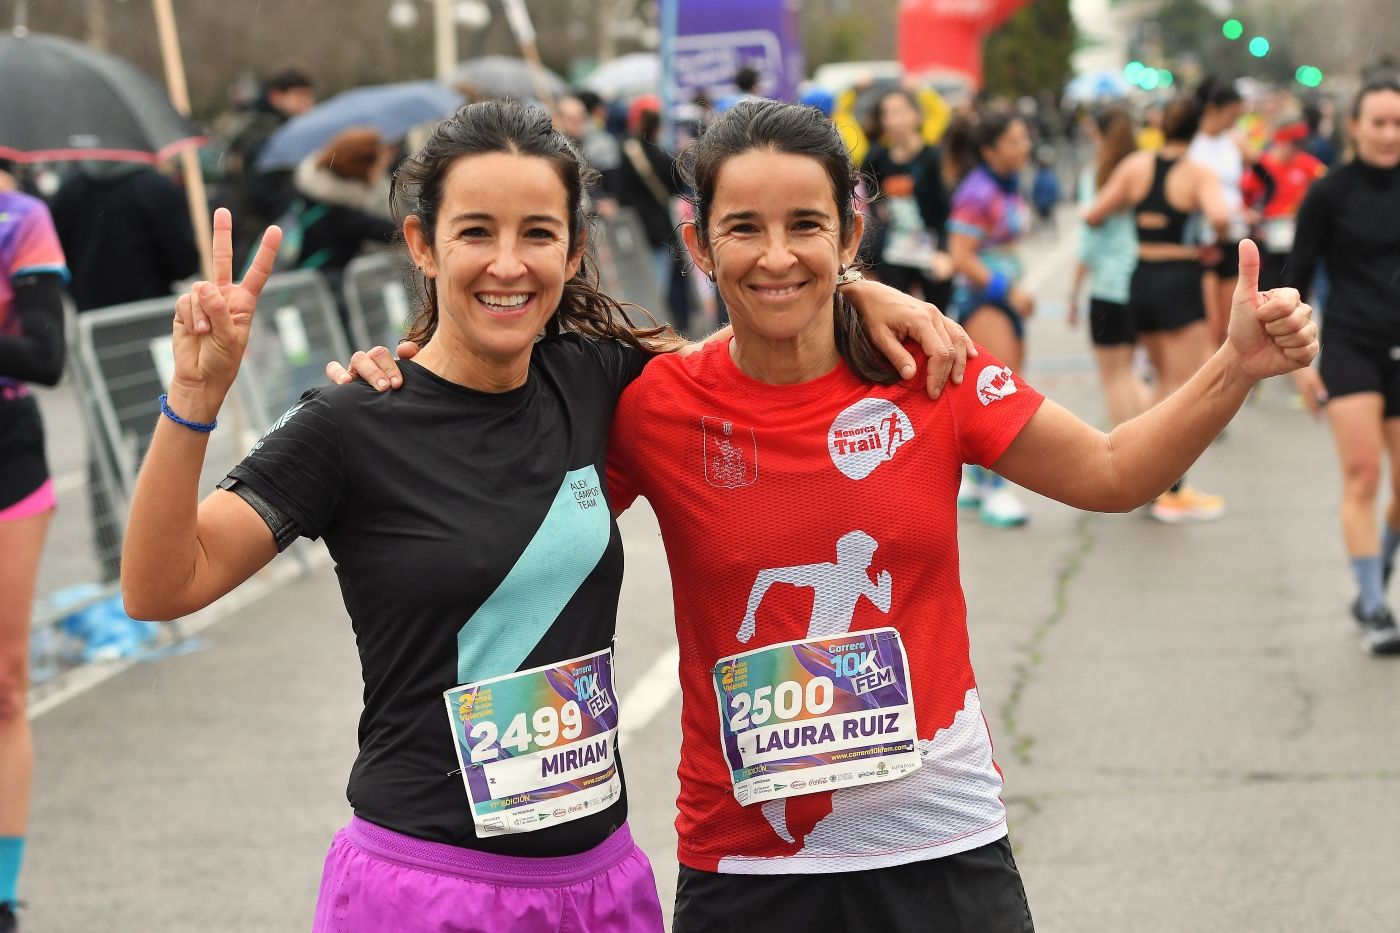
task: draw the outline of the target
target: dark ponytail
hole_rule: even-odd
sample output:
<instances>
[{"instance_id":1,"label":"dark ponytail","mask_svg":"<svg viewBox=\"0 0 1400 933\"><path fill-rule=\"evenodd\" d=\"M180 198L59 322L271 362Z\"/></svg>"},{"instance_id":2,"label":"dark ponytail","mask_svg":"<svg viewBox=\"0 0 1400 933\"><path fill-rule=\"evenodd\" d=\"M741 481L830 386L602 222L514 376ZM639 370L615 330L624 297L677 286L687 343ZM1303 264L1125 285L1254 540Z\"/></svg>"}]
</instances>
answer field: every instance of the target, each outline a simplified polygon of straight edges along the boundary
<instances>
[{"instance_id":1,"label":"dark ponytail","mask_svg":"<svg viewBox=\"0 0 1400 933\"><path fill-rule=\"evenodd\" d=\"M1215 76L1205 76L1198 87L1195 95L1198 108L1202 111L1209 107L1222 107L1240 103L1243 99L1233 81Z\"/></svg>"},{"instance_id":2,"label":"dark ponytail","mask_svg":"<svg viewBox=\"0 0 1400 933\"><path fill-rule=\"evenodd\" d=\"M1196 96L1179 95L1167 103L1163 110L1162 130L1166 141L1190 143L1198 132L1201 115L1201 107Z\"/></svg>"}]
</instances>

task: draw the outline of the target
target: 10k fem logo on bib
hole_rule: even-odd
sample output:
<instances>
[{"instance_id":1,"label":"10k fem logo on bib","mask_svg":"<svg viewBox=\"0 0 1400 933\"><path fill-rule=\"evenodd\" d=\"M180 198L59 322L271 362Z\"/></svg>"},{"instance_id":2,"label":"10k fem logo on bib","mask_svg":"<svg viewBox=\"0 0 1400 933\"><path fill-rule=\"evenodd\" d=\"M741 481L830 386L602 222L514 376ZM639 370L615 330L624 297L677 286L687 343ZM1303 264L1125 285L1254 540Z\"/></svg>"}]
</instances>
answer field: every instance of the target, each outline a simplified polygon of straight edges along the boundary
<instances>
[{"instance_id":1,"label":"10k fem logo on bib","mask_svg":"<svg viewBox=\"0 0 1400 933\"><path fill-rule=\"evenodd\" d=\"M444 693L456 751L478 833L484 836L537 830L577 819L609 806L622 790L615 762L618 710L614 687L611 649L593 655L461 686Z\"/></svg>"},{"instance_id":2,"label":"10k fem logo on bib","mask_svg":"<svg viewBox=\"0 0 1400 933\"><path fill-rule=\"evenodd\" d=\"M892 459L899 448L914 438L915 434L910 418L896 405L887 399L873 397L861 399L838 414L828 431L828 451L837 469L852 480L862 480L871 474L880 464Z\"/></svg>"}]
</instances>

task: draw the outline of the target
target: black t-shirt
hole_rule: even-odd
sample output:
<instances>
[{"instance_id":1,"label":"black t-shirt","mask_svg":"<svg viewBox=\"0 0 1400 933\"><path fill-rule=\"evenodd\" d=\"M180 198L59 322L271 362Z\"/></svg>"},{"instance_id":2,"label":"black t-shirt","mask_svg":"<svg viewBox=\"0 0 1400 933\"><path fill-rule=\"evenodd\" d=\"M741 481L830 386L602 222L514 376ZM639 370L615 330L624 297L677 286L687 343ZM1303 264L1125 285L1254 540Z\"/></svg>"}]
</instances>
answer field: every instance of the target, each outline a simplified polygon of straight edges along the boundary
<instances>
[{"instance_id":1,"label":"black t-shirt","mask_svg":"<svg viewBox=\"0 0 1400 933\"><path fill-rule=\"evenodd\" d=\"M1310 290L1319 258L1325 263L1331 285L1325 308L1325 327L1391 342L1400 342L1400 168L1382 169L1354 160L1313 183L1300 208L1291 260L1285 270L1285 283L1306 294Z\"/></svg>"},{"instance_id":2,"label":"black t-shirt","mask_svg":"<svg viewBox=\"0 0 1400 933\"><path fill-rule=\"evenodd\" d=\"M458 684L579 657L611 646L624 561L618 532L605 500L605 460L609 428L618 396L644 365L645 355L617 343L568 335L536 343L525 385L497 395L461 387L405 360L403 388L382 394L361 383L310 390L230 474L312 538L323 537L333 559L356 638L364 680L364 708L359 727L359 751L346 795L358 817L415 837L502 854L544 856L576 854L602 842L626 818L625 794L608 810L545 830L480 839L475 833L442 693Z\"/></svg>"},{"instance_id":3,"label":"black t-shirt","mask_svg":"<svg viewBox=\"0 0 1400 933\"><path fill-rule=\"evenodd\" d=\"M947 237L946 229L950 212L950 196L943 181L941 159L938 148L925 145L909 163L898 162L884 146L876 145L871 148L861 166L861 170L878 189L878 193L884 197L913 197L926 228L937 235L939 244L945 244Z\"/></svg>"}]
</instances>

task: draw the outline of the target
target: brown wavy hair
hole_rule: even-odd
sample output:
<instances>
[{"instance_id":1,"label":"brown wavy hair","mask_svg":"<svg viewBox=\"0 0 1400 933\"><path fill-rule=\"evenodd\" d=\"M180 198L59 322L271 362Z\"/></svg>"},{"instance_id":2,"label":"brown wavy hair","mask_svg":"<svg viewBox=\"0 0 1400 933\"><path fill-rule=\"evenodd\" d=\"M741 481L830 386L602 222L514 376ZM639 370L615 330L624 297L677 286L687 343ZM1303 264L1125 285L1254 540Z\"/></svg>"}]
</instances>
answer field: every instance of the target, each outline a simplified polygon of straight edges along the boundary
<instances>
[{"instance_id":1,"label":"brown wavy hair","mask_svg":"<svg viewBox=\"0 0 1400 933\"><path fill-rule=\"evenodd\" d=\"M1095 121L1099 135L1095 181L1096 190L1102 190L1116 167L1137 148L1132 119L1126 111L1120 108L1112 108L1097 115Z\"/></svg>"},{"instance_id":2,"label":"brown wavy hair","mask_svg":"<svg viewBox=\"0 0 1400 933\"><path fill-rule=\"evenodd\" d=\"M709 225L718 175L726 161L755 149L811 157L821 164L829 178L838 214L840 235L844 243L854 234L855 216L854 196L859 178L846 146L832 122L817 109L769 100L745 101L725 112L687 151L681 162L682 172L692 191L697 235L701 246L709 244ZM839 291L833 296L835 341L840 355L855 373L868 382L889 385L900 379L868 338L853 307Z\"/></svg>"},{"instance_id":3,"label":"brown wavy hair","mask_svg":"<svg viewBox=\"0 0 1400 933\"><path fill-rule=\"evenodd\" d=\"M554 167L565 189L569 214L569 256L579 254L589 222L585 209L585 193L595 174L572 143L554 128L546 110L506 100L494 100L466 105L436 127L417 154L401 164L391 183L393 215L401 230L406 216L417 215L427 242L434 243L445 178L458 159L478 154L501 153L542 158ZM560 304L545 325L545 336L574 333L593 339L612 339L652 355L677 349L685 343L669 326L659 325L646 309L617 301L600 290L596 273L585 254L575 275L565 283ZM440 312L435 281L424 273L412 276L419 307L406 338L421 345L430 341L438 326ZM634 325L628 309L641 313L652 326Z\"/></svg>"}]
</instances>

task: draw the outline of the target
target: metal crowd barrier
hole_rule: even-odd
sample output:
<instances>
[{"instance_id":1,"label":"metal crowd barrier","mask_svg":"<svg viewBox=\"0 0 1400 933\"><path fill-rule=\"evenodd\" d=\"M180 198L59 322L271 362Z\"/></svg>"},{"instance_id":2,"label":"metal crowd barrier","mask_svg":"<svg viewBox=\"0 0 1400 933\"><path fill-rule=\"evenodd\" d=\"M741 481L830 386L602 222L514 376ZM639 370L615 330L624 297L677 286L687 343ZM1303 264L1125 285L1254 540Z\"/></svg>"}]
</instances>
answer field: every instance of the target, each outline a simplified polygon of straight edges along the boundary
<instances>
[{"instance_id":1,"label":"metal crowd barrier","mask_svg":"<svg viewBox=\"0 0 1400 933\"><path fill-rule=\"evenodd\" d=\"M329 359L346 360L350 351L335 299L324 278L314 270L299 270L273 275L264 286L236 387L248 403L252 419L259 433L272 425L307 389L326 385L324 366Z\"/></svg>"},{"instance_id":2,"label":"metal crowd barrier","mask_svg":"<svg viewBox=\"0 0 1400 933\"><path fill-rule=\"evenodd\" d=\"M381 344L393 350L405 334L412 319L416 300L409 290L404 262L397 253L376 253L359 257L351 262L344 271L342 287L346 304L348 331L356 350L366 350Z\"/></svg>"},{"instance_id":3,"label":"metal crowd barrier","mask_svg":"<svg viewBox=\"0 0 1400 933\"><path fill-rule=\"evenodd\" d=\"M591 245L598 268L601 288L603 292L617 299L637 304L647 309L659 323L671 323L669 309L665 296L666 283L658 283L652 265L650 245L639 215L632 208L622 208L611 218L600 223L603 236L592 238Z\"/></svg>"},{"instance_id":4,"label":"metal crowd barrier","mask_svg":"<svg viewBox=\"0 0 1400 933\"><path fill-rule=\"evenodd\" d=\"M177 295L90 311L67 318L70 349L65 377L72 382L87 443L86 523L73 522L71 509L55 527L61 535L87 534L88 542L72 542L63 574L43 569L33 625L40 628L116 593L123 536L137 475L157 424L156 397L167 390L173 370L171 331ZM317 272L290 272L272 277L265 286L239 379L219 416L224 428L212 434L200 482L201 491L210 491L243 456L257 437L308 388L325 384L324 363L331 358L346 359L348 346L333 295ZM51 597L79 586L90 594L78 601ZM64 427L50 422L50 432Z\"/></svg>"}]
</instances>

